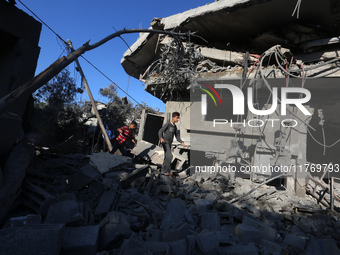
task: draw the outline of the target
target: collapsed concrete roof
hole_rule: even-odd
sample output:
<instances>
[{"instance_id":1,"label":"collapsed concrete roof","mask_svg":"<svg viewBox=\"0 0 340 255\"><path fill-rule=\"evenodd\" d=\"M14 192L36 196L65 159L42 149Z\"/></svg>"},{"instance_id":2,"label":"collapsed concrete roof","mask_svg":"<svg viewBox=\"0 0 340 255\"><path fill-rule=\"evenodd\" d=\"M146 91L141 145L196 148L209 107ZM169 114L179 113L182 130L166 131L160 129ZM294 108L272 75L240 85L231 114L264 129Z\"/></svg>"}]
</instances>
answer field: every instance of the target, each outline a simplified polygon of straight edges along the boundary
<instances>
[{"instance_id":1,"label":"collapsed concrete roof","mask_svg":"<svg viewBox=\"0 0 340 255\"><path fill-rule=\"evenodd\" d=\"M194 37L190 38L192 42L212 48L241 51L262 52L272 46L278 44L291 48L298 47L303 42L333 36L337 36L339 32L339 4L332 0L321 1L313 0L306 2L302 1L299 7L294 14L294 8L299 5L295 1L275 0L221 0L174 15L164 18L155 18L151 23L152 28L156 29L186 32L190 31L197 32L198 37ZM138 79L145 71L159 56L157 51L159 36L155 35L143 34L138 39L124 54L121 63L126 72L130 75Z\"/></svg>"}]
</instances>

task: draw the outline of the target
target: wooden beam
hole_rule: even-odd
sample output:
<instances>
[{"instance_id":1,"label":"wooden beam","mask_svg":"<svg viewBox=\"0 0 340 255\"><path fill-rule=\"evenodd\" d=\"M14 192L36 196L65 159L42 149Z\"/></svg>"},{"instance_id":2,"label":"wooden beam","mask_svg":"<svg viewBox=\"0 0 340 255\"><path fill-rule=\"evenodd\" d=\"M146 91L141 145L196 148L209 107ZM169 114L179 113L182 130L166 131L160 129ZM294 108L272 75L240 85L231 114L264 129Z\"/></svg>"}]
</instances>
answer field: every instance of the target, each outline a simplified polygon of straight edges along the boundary
<instances>
[{"instance_id":1,"label":"wooden beam","mask_svg":"<svg viewBox=\"0 0 340 255\"><path fill-rule=\"evenodd\" d=\"M89 86L86 78L83 71L78 59L75 59L76 64L78 68L79 73L81 74L82 80L87 92L90 99L91 104L94 111L99 124L101 130L104 135L106 143L107 143L110 152L111 152L113 148L110 140L107 134L106 129L104 126L104 125L100 116L94 100ZM69 48L74 51L74 49L71 41L69 39L68 41L67 40L68 44Z\"/></svg>"}]
</instances>

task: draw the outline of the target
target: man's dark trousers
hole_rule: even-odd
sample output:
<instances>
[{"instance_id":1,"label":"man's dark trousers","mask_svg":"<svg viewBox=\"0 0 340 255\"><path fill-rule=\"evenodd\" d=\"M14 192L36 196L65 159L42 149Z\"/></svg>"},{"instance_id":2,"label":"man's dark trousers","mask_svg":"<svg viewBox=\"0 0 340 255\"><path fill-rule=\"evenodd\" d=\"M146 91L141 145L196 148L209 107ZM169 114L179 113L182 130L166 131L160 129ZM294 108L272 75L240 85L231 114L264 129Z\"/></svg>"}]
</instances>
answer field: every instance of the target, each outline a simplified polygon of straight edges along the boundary
<instances>
[{"instance_id":1,"label":"man's dark trousers","mask_svg":"<svg viewBox=\"0 0 340 255\"><path fill-rule=\"evenodd\" d=\"M119 144L117 140L116 140L113 145L113 150L112 148L111 154L114 154L117 150L118 149L119 149L122 155L125 156L127 155L127 152L125 148L124 147L124 142L123 144Z\"/></svg>"},{"instance_id":2,"label":"man's dark trousers","mask_svg":"<svg viewBox=\"0 0 340 255\"><path fill-rule=\"evenodd\" d=\"M171 150L171 145L172 144L164 142L166 143L162 143L162 144L164 151L164 159L162 169L164 173L170 173L171 169L171 163L173 156Z\"/></svg>"}]
</instances>

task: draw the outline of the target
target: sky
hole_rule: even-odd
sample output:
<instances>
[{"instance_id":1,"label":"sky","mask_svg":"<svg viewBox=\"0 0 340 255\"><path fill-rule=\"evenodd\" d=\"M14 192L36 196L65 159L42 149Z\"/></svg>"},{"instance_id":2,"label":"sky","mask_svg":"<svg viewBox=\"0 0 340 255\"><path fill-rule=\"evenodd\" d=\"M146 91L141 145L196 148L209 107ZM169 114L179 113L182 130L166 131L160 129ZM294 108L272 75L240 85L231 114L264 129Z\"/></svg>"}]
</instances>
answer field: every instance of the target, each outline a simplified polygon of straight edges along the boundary
<instances>
[{"instance_id":1,"label":"sky","mask_svg":"<svg viewBox=\"0 0 340 255\"><path fill-rule=\"evenodd\" d=\"M161 18L169 16L213 2L213 0L186 0L159 1L153 0L143 1L129 0L121 1L105 0L101 1L77 0L51 0L47 1L35 0L19 0L29 8L41 19L65 40L70 39L75 49L81 46L86 42L90 40L90 44L94 43L115 32L115 30L141 28L149 28L151 20L155 17ZM152 107L165 111L165 105L162 101L148 93L144 89L144 83L134 78L127 75L120 63L124 53L128 48L120 38L115 38L96 49L85 53L83 56L87 59L124 90L140 103L143 102ZM44 70L57 59L63 55L65 55L63 43L46 26L42 25L42 28L39 45L41 49L36 71L37 74ZM108 80L81 58L78 58L82 67L92 92L94 99L103 102L109 101L98 93L100 88L107 87L111 82ZM79 86L81 82L81 77L75 70L75 63L72 63L67 67ZM122 36L127 43L131 46L138 38L138 34L129 34ZM34 16L17 0L17 7L32 16ZM78 97L79 100L89 100L85 91L83 94ZM123 92L119 91L118 96L126 96ZM133 104L134 101L128 98Z\"/></svg>"}]
</instances>

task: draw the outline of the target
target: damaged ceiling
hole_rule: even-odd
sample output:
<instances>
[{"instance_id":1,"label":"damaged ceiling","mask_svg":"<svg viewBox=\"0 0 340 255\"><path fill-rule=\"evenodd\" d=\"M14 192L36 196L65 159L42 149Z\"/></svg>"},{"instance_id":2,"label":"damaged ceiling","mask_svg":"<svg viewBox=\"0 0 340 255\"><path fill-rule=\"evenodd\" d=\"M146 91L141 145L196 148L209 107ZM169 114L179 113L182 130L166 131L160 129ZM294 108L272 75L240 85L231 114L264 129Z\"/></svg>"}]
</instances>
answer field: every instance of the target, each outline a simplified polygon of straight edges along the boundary
<instances>
[{"instance_id":1,"label":"damaged ceiling","mask_svg":"<svg viewBox=\"0 0 340 255\"><path fill-rule=\"evenodd\" d=\"M275 0L267 1L238 0L236 1L219 1L174 15L164 18L155 18L151 23L152 28L166 30L186 32L196 32L196 36L191 36L189 41L202 46L224 50L243 51L249 51L255 53L262 53L264 50L277 44L293 49L297 52L302 50L301 43L317 39L333 37L337 36L339 32L338 4L334 1L302 1L300 5L294 1ZM127 73L132 76L139 79L151 63L159 58L158 47L159 39L158 35L150 35L144 34L131 46L131 50L126 51L121 61L122 65ZM295 7L300 7L294 12Z\"/></svg>"}]
</instances>

